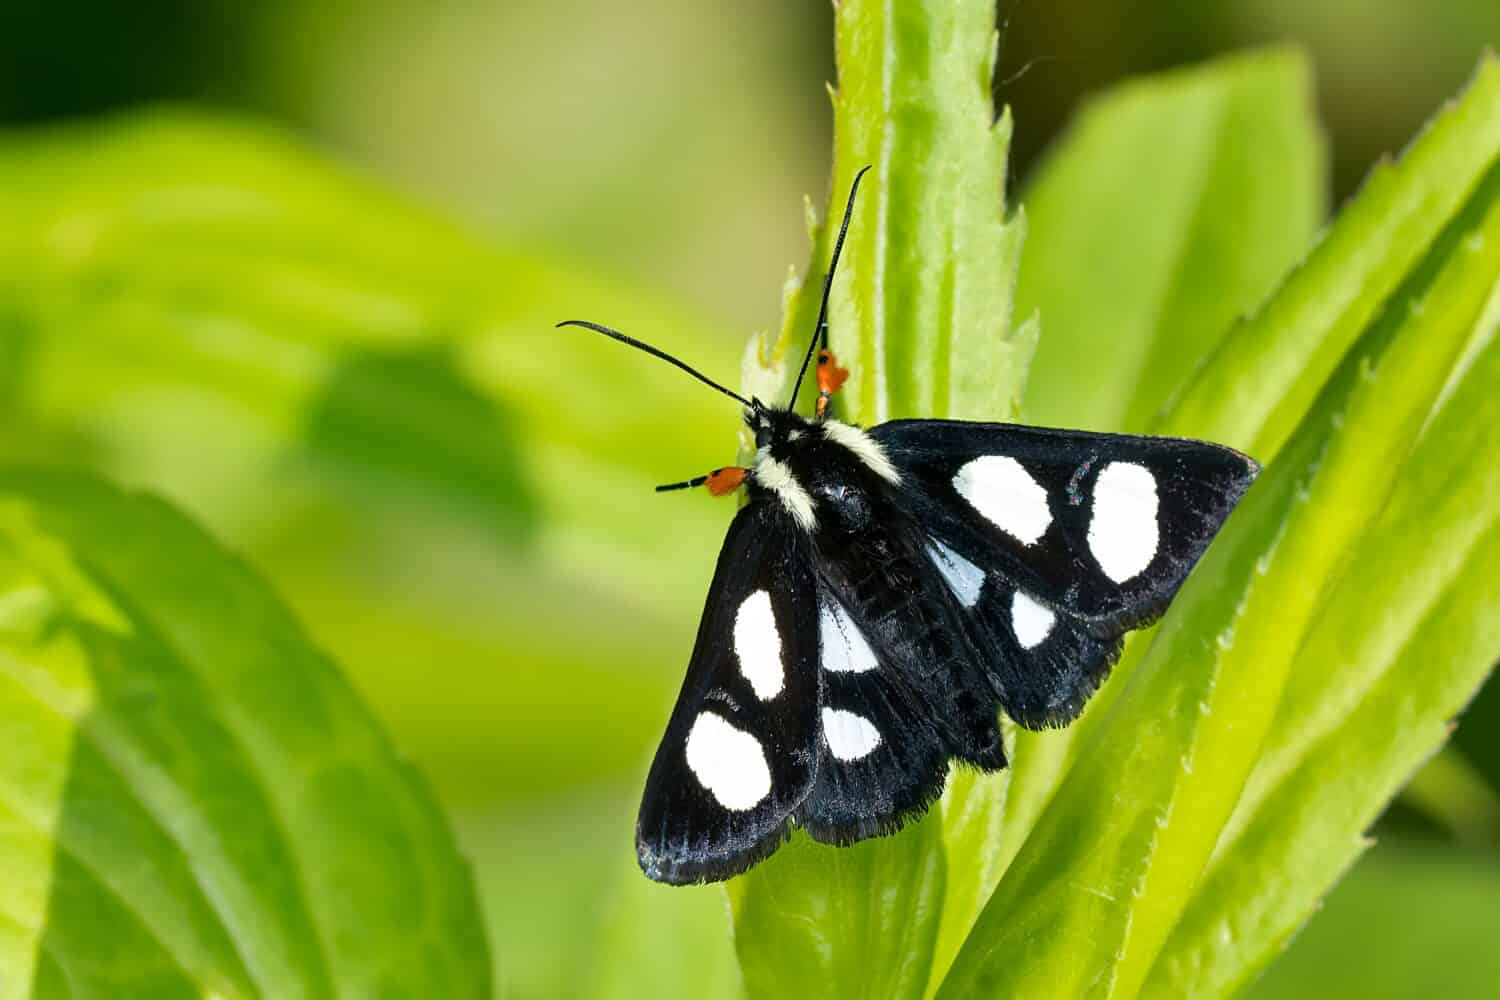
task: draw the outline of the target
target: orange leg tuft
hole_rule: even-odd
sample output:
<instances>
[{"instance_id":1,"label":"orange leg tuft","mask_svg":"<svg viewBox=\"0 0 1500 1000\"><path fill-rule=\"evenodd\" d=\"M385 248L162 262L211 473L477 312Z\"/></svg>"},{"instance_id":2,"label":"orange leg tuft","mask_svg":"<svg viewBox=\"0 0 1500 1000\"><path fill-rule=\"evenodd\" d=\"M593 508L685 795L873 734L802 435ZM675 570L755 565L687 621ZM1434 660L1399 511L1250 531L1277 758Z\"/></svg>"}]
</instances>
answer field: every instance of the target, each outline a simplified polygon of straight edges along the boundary
<instances>
[{"instance_id":1,"label":"orange leg tuft","mask_svg":"<svg viewBox=\"0 0 1500 1000\"><path fill-rule=\"evenodd\" d=\"M825 416L832 395L844 385L849 375L848 369L838 366L835 355L830 350L824 349L819 351L817 359L817 378L819 389L819 394L816 404L816 415L820 419Z\"/></svg>"},{"instance_id":2,"label":"orange leg tuft","mask_svg":"<svg viewBox=\"0 0 1500 1000\"><path fill-rule=\"evenodd\" d=\"M739 489L743 483L748 470L741 467L728 467L715 470L706 477L705 484L711 495L722 496L730 494Z\"/></svg>"}]
</instances>

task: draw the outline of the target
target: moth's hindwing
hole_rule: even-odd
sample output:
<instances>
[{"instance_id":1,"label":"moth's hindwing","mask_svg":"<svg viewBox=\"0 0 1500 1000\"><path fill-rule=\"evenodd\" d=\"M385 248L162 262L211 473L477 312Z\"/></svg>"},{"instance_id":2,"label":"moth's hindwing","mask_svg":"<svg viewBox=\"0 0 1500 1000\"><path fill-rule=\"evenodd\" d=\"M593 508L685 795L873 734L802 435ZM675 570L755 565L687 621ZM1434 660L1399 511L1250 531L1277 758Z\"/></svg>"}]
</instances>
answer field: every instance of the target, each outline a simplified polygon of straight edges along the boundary
<instances>
[{"instance_id":1,"label":"moth's hindwing","mask_svg":"<svg viewBox=\"0 0 1500 1000\"><path fill-rule=\"evenodd\" d=\"M1007 716L1022 726L1034 729L1063 726L1079 716L1089 697L1099 688L1120 653L1123 630L1096 625L1049 605L1019 589L1001 573L986 573L941 543L933 541L931 551L935 565L951 585L956 597L970 611L972 631Z\"/></svg>"},{"instance_id":2,"label":"moth's hindwing","mask_svg":"<svg viewBox=\"0 0 1500 1000\"><path fill-rule=\"evenodd\" d=\"M820 705L817 777L812 790L797 812L797 822L817 840L842 845L899 828L909 816L922 812L941 792L950 751L934 724L933 707L925 694L878 660L878 655L830 594L822 597L824 641L849 644L835 653L838 672L830 673L825 652L824 697Z\"/></svg>"},{"instance_id":3,"label":"moth's hindwing","mask_svg":"<svg viewBox=\"0 0 1500 1000\"><path fill-rule=\"evenodd\" d=\"M950 757L990 771L1005 766L996 695L962 614L923 551L920 532L895 505L896 497L882 484L868 483L873 516L864 530L837 538L830 527L818 536L819 634L822 691L818 771L813 790L796 816L816 839L842 844L895 829L941 794Z\"/></svg>"},{"instance_id":4,"label":"moth's hindwing","mask_svg":"<svg viewBox=\"0 0 1500 1000\"><path fill-rule=\"evenodd\" d=\"M779 504L763 500L746 505L735 517L722 548L683 687L646 782L637 828L637 852L642 871L655 880L680 884L724 879L743 871L775 850L786 836L789 818L813 784L818 733L817 604L810 540Z\"/></svg>"},{"instance_id":5,"label":"moth's hindwing","mask_svg":"<svg viewBox=\"0 0 1500 1000\"><path fill-rule=\"evenodd\" d=\"M1157 618L1254 478L1258 468L1251 459L1231 449L1199 441L1044 429L1017 425L905 419L877 426L868 432L902 473L904 491L916 517L934 538L988 575L993 574L1045 607L1085 621L1094 635L1107 639Z\"/></svg>"}]
</instances>

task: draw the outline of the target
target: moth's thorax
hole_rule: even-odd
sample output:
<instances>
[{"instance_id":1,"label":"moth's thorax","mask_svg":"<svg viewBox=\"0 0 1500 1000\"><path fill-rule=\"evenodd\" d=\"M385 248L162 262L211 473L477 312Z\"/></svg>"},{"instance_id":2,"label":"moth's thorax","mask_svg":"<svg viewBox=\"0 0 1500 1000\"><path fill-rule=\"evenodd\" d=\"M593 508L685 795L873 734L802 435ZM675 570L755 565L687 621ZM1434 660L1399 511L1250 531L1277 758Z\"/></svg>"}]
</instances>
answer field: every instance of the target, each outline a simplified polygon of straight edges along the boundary
<instances>
[{"instance_id":1,"label":"moth's thorax","mask_svg":"<svg viewBox=\"0 0 1500 1000\"><path fill-rule=\"evenodd\" d=\"M881 446L860 428L833 420L813 421L788 411L763 409L750 414L747 421L756 433L757 449L750 483L752 492L764 491L780 501L803 529L812 532L822 527L840 531L857 531L871 519L871 491L900 482L900 477Z\"/></svg>"}]
</instances>

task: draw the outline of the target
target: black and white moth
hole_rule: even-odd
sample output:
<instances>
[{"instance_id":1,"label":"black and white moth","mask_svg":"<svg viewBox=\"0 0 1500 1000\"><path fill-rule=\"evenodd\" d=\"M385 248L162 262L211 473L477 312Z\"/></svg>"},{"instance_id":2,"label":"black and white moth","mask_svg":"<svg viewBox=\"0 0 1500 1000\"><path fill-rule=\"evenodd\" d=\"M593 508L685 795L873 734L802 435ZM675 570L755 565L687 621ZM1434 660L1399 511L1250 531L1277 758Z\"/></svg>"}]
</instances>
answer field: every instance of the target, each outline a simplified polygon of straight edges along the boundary
<instances>
[{"instance_id":1,"label":"black and white moth","mask_svg":"<svg viewBox=\"0 0 1500 1000\"><path fill-rule=\"evenodd\" d=\"M896 420L865 429L828 417L829 401L846 376L828 349L827 302L862 171L853 183L825 284L818 324L786 408L746 399L654 347L598 324L568 320L660 357L741 403L756 445L753 463L658 488L664 490L705 485L716 495L748 491L721 550L683 686L647 780L635 836L640 867L653 880L677 884L722 880L743 872L776 850L796 823L821 842L842 845L897 830L940 795L950 759L989 772L1007 765L997 711L1028 728L1062 726L1075 719L1117 658L1124 633L1157 619L1252 481L1258 465L1230 448L1198 441L944 420ZM798 390L819 342L815 416L795 412Z\"/></svg>"}]
</instances>

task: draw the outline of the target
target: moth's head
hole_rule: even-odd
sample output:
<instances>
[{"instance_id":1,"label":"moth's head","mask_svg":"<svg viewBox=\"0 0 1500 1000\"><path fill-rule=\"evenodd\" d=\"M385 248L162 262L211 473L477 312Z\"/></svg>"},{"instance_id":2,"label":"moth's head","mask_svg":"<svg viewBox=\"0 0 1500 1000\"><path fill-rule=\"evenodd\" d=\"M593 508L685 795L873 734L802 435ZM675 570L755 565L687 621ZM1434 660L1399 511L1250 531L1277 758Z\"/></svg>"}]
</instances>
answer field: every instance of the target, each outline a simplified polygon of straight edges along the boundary
<instances>
[{"instance_id":1,"label":"moth's head","mask_svg":"<svg viewBox=\"0 0 1500 1000\"><path fill-rule=\"evenodd\" d=\"M768 448L774 449L798 436L809 424L807 419L789 410L765 406L758 399L752 401L752 406L745 411L745 422L754 435L757 449Z\"/></svg>"}]
</instances>

